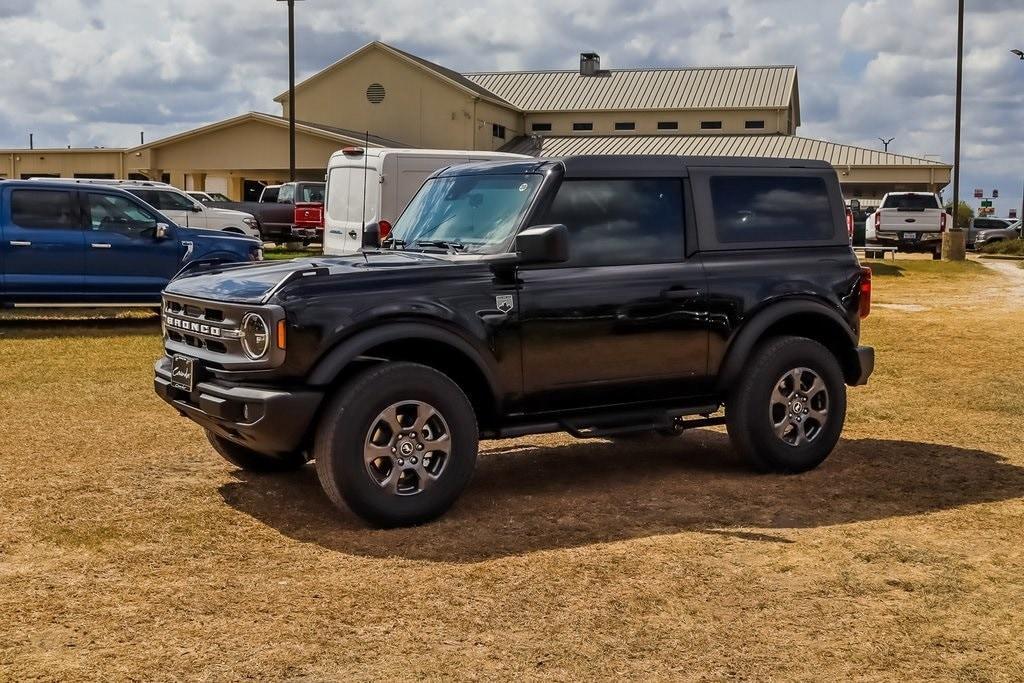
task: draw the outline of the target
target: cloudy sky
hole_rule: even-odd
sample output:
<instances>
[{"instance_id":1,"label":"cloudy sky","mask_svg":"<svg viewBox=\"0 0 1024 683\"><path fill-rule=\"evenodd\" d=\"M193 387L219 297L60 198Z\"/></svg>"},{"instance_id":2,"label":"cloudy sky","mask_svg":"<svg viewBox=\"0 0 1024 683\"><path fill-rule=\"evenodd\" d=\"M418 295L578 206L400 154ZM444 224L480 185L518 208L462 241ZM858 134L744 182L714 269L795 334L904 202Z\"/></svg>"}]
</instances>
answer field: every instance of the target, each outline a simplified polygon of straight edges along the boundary
<instances>
[{"instance_id":1,"label":"cloudy sky","mask_svg":"<svg viewBox=\"0 0 1024 683\"><path fill-rule=\"evenodd\" d=\"M577 67L580 50L598 51L606 67L766 64L796 64L799 73L803 123L798 134L879 148L878 136L895 138L889 150L952 161L955 75L956 0L559 0L424 2L415 0L305 0L297 4L297 67L301 79L372 39L379 39L458 70ZM271 0L0 0L0 148L26 146L31 131L38 147L133 145L143 129L148 140L250 110L280 113L272 98L287 86L285 4ZM962 194L976 187L1000 189L999 215L1021 202L1024 164L1024 64L1008 51L1024 45L1024 0L967 0Z\"/></svg>"}]
</instances>

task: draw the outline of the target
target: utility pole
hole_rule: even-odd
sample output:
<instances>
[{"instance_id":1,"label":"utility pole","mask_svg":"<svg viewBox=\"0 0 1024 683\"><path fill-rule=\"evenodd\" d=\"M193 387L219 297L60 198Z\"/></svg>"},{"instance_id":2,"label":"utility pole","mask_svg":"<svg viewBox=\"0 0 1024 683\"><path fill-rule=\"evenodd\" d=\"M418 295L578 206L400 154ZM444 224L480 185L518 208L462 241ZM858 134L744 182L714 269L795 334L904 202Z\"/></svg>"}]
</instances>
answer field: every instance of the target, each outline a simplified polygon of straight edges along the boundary
<instances>
[{"instance_id":1,"label":"utility pole","mask_svg":"<svg viewBox=\"0 0 1024 683\"><path fill-rule=\"evenodd\" d=\"M1024 191L1022 191L1022 197L1021 212L1018 217L1022 222L1022 226L1024 226ZM1017 49L1011 49L1011 52L1021 60L1024 61L1024 51ZM1024 238L1024 229L1021 232L1021 237Z\"/></svg>"},{"instance_id":2,"label":"utility pole","mask_svg":"<svg viewBox=\"0 0 1024 683\"><path fill-rule=\"evenodd\" d=\"M288 32L289 56L289 178L293 183L296 179L296 145L295 122L295 51L294 28L294 4L296 0L277 0L281 2L287 2L288 10Z\"/></svg>"},{"instance_id":3,"label":"utility pole","mask_svg":"<svg viewBox=\"0 0 1024 683\"><path fill-rule=\"evenodd\" d=\"M958 7L957 54L956 79L954 151L953 208L953 225L955 230L961 229L958 223L959 209L959 190L961 139L962 84L963 50L964 0L959 0Z\"/></svg>"},{"instance_id":4,"label":"utility pole","mask_svg":"<svg viewBox=\"0 0 1024 683\"><path fill-rule=\"evenodd\" d=\"M30 150L34 149L34 135L33 133L29 133L29 148Z\"/></svg>"},{"instance_id":5,"label":"utility pole","mask_svg":"<svg viewBox=\"0 0 1024 683\"><path fill-rule=\"evenodd\" d=\"M887 139L880 137L876 139L878 139L883 143L884 147L884 151L887 152L888 150L888 145L896 138L892 137L891 137Z\"/></svg>"}]
</instances>

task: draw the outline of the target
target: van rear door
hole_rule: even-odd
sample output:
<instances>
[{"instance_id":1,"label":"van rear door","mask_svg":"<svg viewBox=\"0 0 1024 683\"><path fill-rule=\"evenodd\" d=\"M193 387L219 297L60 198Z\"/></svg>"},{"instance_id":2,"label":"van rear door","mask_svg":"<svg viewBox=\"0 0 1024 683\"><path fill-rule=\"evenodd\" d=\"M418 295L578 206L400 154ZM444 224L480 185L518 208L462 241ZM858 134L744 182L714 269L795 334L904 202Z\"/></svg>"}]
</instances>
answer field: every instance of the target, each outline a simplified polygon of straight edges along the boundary
<instances>
[{"instance_id":1,"label":"van rear door","mask_svg":"<svg viewBox=\"0 0 1024 683\"><path fill-rule=\"evenodd\" d=\"M349 160L347 156L340 165L329 168L325 207L324 253L329 254L339 254L354 253L362 247L362 226L379 219L380 186L378 168L379 158L375 156L365 159L366 166L364 172L364 157L358 156Z\"/></svg>"}]
</instances>

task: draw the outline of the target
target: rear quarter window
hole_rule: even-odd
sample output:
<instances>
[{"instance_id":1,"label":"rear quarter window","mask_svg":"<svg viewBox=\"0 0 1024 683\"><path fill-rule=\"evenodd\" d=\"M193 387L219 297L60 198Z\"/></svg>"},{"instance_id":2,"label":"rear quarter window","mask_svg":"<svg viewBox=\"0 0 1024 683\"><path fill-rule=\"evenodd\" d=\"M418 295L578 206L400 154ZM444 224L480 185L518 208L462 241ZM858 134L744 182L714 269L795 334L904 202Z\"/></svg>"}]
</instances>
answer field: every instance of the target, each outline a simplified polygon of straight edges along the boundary
<instances>
[{"instance_id":1,"label":"rear quarter window","mask_svg":"<svg viewBox=\"0 0 1024 683\"><path fill-rule=\"evenodd\" d=\"M829 192L824 179L820 177L725 175L709 177L710 200L715 236L722 245L746 243L773 242L825 242L835 238L836 229Z\"/></svg>"}]
</instances>

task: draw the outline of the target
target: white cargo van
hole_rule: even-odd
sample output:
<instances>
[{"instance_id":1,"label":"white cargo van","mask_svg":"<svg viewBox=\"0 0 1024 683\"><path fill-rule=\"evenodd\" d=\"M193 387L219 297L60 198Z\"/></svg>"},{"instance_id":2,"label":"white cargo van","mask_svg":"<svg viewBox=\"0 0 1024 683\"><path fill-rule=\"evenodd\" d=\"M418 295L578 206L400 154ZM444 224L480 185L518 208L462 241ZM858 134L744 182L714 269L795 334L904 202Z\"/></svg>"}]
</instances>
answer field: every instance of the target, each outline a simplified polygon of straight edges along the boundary
<instances>
[{"instance_id":1,"label":"white cargo van","mask_svg":"<svg viewBox=\"0 0 1024 683\"><path fill-rule=\"evenodd\" d=\"M523 155L497 152L353 147L333 153L328 164L324 222L324 254L347 254L359 251L362 244L362 228L364 224L387 222L382 227L384 232L395 222L425 180L436 170L453 165L476 162L531 158Z\"/></svg>"}]
</instances>

